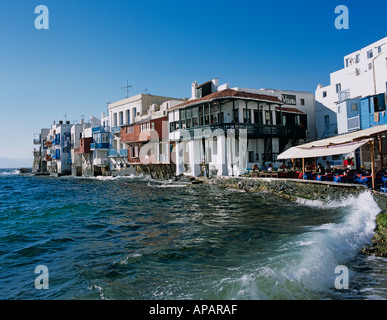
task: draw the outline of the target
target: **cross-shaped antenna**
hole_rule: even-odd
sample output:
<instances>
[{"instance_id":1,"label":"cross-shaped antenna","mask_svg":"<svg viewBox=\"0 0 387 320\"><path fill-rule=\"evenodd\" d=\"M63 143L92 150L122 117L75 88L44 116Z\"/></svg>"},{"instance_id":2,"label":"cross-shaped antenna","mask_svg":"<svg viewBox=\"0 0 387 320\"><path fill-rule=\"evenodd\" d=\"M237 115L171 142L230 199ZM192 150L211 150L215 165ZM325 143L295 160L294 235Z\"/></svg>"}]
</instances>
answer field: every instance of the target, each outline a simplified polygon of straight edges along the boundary
<instances>
[{"instance_id":1,"label":"cross-shaped antenna","mask_svg":"<svg viewBox=\"0 0 387 320\"><path fill-rule=\"evenodd\" d=\"M148 89L144 89L146 90L142 90L147 94L150 94L148 93Z\"/></svg>"},{"instance_id":2,"label":"cross-shaped antenna","mask_svg":"<svg viewBox=\"0 0 387 320\"><path fill-rule=\"evenodd\" d=\"M127 91L127 99L129 96L129 88L133 87L132 86L128 84L128 80L127 82L127 86L120 88L122 89L126 89Z\"/></svg>"}]
</instances>

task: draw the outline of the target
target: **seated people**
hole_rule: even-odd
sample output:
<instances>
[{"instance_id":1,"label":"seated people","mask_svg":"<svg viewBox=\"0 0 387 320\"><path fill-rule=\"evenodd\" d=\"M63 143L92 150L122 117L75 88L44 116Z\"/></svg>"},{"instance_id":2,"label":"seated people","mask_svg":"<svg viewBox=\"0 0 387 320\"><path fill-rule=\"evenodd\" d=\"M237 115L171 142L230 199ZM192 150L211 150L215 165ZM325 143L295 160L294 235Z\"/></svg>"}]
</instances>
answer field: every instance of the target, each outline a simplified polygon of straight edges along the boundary
<instances>
[{"instance_id":1,"label":"seated people","mask_svg":"<svg viewBox=\"0 0 387 320\"><path fill-rule=\"evenodd\" d=\"M321 163L318 163L317 173L320 175L325 175L325 169L322 165Z\"/></svg>"}]
</instances>

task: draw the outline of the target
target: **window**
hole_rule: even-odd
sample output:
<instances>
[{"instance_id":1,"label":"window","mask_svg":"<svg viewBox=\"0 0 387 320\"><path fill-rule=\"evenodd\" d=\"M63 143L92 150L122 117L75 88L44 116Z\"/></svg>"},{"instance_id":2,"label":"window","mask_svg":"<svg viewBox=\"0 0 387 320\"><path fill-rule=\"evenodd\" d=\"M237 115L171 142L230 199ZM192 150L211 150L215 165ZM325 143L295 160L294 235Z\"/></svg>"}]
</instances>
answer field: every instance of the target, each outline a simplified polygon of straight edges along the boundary
<instances>
[{"instance_id":1,"label":"window","mask_svg":"<svg viewBox=\"0 0 387 320\"><path fill-rule=\"evenodd\" d=\"M357 103L352 103L351 106L351 110L353 111L357 111L358 110L358 106Z\"/></svg>"},{"instance_id":2,"label":"window","mask_svg":"<svg viewBox=\"0 0 387 320\"><path fill-rule=\"evenodd\" d=\"M341 107L339 105L338 107L338 113L340 113L340 111Z\"/></svg>"},{"instance_id":3,"label":"window","mask_svg":"<svg viewBox=\"0 0 387 320\"><path fill-rule=\"evenodd\" d=\"M240 110L236 109L234 111L234 119L236 123L239 123L239 111Z\"/></svg>"},{"instance_id":4,"label":"window","mask_svg":"<svg viewBox=\"0 0 387 320\"><path fill-rule=\"evenodd\" d=\"M271 117L271 112L266 110L265 113L265 123L268 124L272 124Z\"/></svg>"},{"instance_id":5,"label":"window","mask_svg":"<svg viewBox=\"0 0 387 320\"><path fill-rule=\"evenodd\" d=\"M119 125L123 125L123 122L124 116L123 112L119 112Z\"/></svg>"},{"instance_id":6,"label":"window","mask_svg":"<svg viewBox=\"0 0 387 320\"><path fill-rule=\"evenodd\" d=\"M348 67L349 67L349 58L346 58L345 61L345 66Z\"/></svg>"},{"instance_id":7,"label":"window","mask_svg":"<svg viewBox=\"0 0 387 320\"><path fill-rule=\"evenodd\" d=\"M329 133L330 126L330 122L329 115L325 115L324 118L324 129L326 133Z\"/></svg>"},{"instance_id":8,"label":"window","mask_svg":"<svg viewBox=\"0 0 387 320\"><path fill-rule=\"evenodd\" d=\"M355 58L355 62L356 64L360 62L360 54L356 54Z\"/></svg>"},{"instance_id":9,"label":"window","mask_svg":"<svg viewBox=\"0 0 387 320\"><path fill-rule=\"evenodd\" d=\"M245 110L247 109L243 109L244 121L244 123L251 123L251 111L249 109Z\"/></svg>"},{"instance_id":10,"label":"window","mask_svg":"<svg viewBox=\"0 0 387 320\"><path fill-rule=\"evenodd\" d=\"M323 91L322 96L324 98L328 97L327 96L327 91Z\"/></svg>"},{"instance_id":11,"label":"window","mask_svg":"<svg viewBox=\"0 0 387 320\"><path fill-rule=\"evenodd\" d=\"M108 143L109 141L108 142L109 137L109 133L102 133L102 138L101 136L102 140L102 143Z\"/></svg>"},{"instance_id":12,"label":"window","mask_svg":"<svg viewBox=\"0 0 387 320\"><path fill-rule=\"evenodd\" d=\"M113 116L113 126L117 126L117 113L114 113Z\"/></svg>"},{"instance_id":13,"label":"window","mask_svg":"<svg viewBox=\"0 0 387 320\"><path fill-rule=\"evenodd\" d=\"M378 97L373 97L374 111L375 112L381 111L379 109L379 101Z\"/></svg>"},{"instance_id":14,"label":"window","mask_svg":"<svg viewBox=\"0 0 387 320\"><path fill-rule=\"evenodd\" d=\"M126 124L130 124L130 110L127 110L125 111L126 115Z\"/></svg>"},{"instance_id":15,"label":"window","mask_svg":"<svg viewBox=\"0 0 387 320\"><path fill-rule=\"evenodd\" d=\"M372 68L372 63L369 63L368 65L368 69L371 70Z\"/></svg>"},{"instance_id":16,"label":"window","mask_svg":"<svg viewBox=\"0 0 387 320\"><path fill-rule=\"evenodd\" d=\"M367 57L368 59L373 58L373 53L372 49L368 51L367 52Z\"/></svg>"},{"instance_id":17,"label":"window","mask_svg":"<svg viewBox=\"0 0 387 320\"><path fill-rule=\"evenodd\" d=\"M300 99L300 103L303 107L305 104L305 99L300 98L302 99Z\"/></svg>"},{"instance_id":18,"label":"window","mask_svg":"<svg viewBox=\"0 0 387 320\"><path fill-rule=\"evenodd\" d=\"M337 83L339 84L336 84L336 93L340 92L341 90L341 83Z\"/></svg>"},{"instance_id":19,"label":"window","mask_svg":"<svg viewBox=\"0 0 387 320\"><path fill-rule=\"evenodd\" d=\"M251 163L254 162L254 151L249 151L248 158L249 156L249 161L247 161Z\"/></svg>"},{"instance_id":20,"label":"window","mask_svg":"<svg viewBox=\"0 0 387 320\"><path fill-rule=\"evenodd\" d=\"M382 51L381 45L377 47L378 51L378 53L379 55Z\"/></svg>"}]
</instances>

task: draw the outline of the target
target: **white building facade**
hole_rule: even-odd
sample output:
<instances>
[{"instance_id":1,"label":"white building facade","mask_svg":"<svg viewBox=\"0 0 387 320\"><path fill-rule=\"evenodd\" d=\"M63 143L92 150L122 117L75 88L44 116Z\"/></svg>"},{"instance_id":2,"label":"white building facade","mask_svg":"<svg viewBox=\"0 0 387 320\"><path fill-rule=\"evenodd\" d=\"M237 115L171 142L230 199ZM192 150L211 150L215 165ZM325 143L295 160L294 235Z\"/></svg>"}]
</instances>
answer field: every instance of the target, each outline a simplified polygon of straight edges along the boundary
<instances>
[{"instance_id":1,"label":"white building facade","mask_svg":"<svg viewBox=\"0 0 387 320\"><path fill-rule=\"evenodd\" d=\"M218 86L218 79L214 79L198 86L195 81L192 85L192 95L191 99L168 110L169 134L172 150L172 160L176 165L176 175L185 174L195 176L205 174L223 176L237 176L255 165L261 167L266 164L280 165L276 160L277 155L288 148L299 143L303 143L307 140L306 129L302 122L306 123L307 117L306 113L294 107L295 101L289 103L292 107L284 106L284 102L275 95L280 93L267 90L259 90L235 88L230 88L228 84ZM314 115L313 94L308 94L308 98L311 98L310 112Z\"/></svg>"},{"instance_id":2,"label":"white building facade","mask_svg":"<svg viewBox=\"0 0 387 320\"><path fill-rule=\"evenodd\" d=\"M330 84L326 86L319 84L315 92L316 106L319 110L327 109L332 111L337 114L338 110L338 104L346 100L386 93L387 85L387 36L359 50L347 55L343 59L344 68L330 74ZM323 134L322 130L326 130L330 124L335 123L334 119L330 119L330 123L326 123L322 125L317 125L318 131L317 135L318 139L329 137ZM327 118L318 117L320 122L327 121Z\"/></svg>"}]
</instances>

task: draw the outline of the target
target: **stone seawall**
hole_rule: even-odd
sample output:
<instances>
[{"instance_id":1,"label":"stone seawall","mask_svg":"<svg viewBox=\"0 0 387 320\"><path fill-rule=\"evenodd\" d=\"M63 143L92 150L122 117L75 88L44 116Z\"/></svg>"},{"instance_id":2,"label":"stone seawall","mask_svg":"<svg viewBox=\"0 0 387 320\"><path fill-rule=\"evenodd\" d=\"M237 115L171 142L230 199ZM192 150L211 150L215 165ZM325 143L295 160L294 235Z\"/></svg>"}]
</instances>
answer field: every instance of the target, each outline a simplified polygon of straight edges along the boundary
<instances>
[{"instance_id":1,"label":"stone seawall","mask_svg":"<svg viewBox=\"0 0 387 320\"><path fill-rule=\"evenodd\" d=\"M297 199L318 200L324 201L335 200L352 195L356 196L363 192L369 190L366 186L351 184L291 179L261 178L237 177L220 177L204 181L209 184L216 185L222 188L235 189L241 189L250 192L268 191L288 200L293 201ZM383 257L387 257L387 198L386 194L373 191L373 197L378 204L382 211L377 217L376 222L375 234L371 241L370 245L362 249L362 252L368 255L373 255Z\"/></svg>"},{"instance_id":2,"label":"stone seawall","mask_svg":"<svg viewBox=\"0 0 387 320\"><path fill-rule=\"evenodd\" d=\"M214 184L220 187L236 189L242 189L246 191L267 191L275 193L286 199L293 200L300 198L311 200L335 200L351 194L357 195L362 192L368 190L366 186L360 185L339 183L292 179L272 178L260 178L238 177L217 177L219 178L207 180L209 184Z\"/></svg>"}]
</instances>

